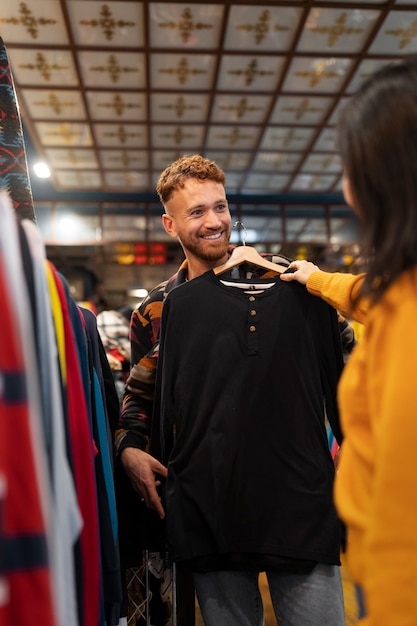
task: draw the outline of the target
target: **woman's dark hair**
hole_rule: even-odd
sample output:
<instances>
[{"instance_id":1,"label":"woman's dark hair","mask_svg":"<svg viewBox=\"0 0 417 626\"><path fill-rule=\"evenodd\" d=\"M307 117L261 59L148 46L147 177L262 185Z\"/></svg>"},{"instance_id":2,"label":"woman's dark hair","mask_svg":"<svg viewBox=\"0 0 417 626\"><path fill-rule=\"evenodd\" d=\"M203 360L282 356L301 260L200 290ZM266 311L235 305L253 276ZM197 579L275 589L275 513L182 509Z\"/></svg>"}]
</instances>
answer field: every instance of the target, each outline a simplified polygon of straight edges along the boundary
<instances>
[{"instance_id":1,"label":"woman's dark hair","mask_svg":"<svg viewBox=\"0 0 417 626\"><path fill-rule=\"evenodd\" d=\"M346 176L349 181L355 209L362 223L362 237L363 253L367 263L367 275L362 288L362 294L370 297L374 302L380 299L384 292L401 273L417 263L417 57L411 57L404 61L386 66L367 79L352 97L341 113L337 130L337 143Z\"/></svg>"}]
</instances>

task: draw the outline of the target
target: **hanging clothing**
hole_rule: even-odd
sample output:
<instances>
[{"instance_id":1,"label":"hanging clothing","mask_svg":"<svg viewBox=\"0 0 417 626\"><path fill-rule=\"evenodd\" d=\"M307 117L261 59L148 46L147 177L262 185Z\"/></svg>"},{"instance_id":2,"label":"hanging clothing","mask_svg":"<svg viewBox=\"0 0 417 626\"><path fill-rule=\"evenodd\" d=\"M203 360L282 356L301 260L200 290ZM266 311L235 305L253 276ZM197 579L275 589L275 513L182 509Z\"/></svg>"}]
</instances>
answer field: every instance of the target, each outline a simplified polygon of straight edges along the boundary
<instances>
[{"instance_id":1,"label":"hanging clothing","mask_svg":"<svg viewBox=\"0 0 417 626\"><path fill-rule=\"evenodd\" d=\"M0 195L0 326L2 335L0 343L0 585L0 623L9 626L34 622L49 626L56 626L56 617L51 559L50 533L51 515L48 477L42 433L41 407L38 374L35 364L34 330L31 317L27 313L31 307L20 251L18 225L5 196Z\"/></svg>"},{"instance_id":2,"label":"hanging clothing","mask_svg":"<svg viewBox=\"0 0 417 626\"><path fill-rule=\"evenodd\" d=\"M337 383L343 367L343 355L336 311L321 300L310 296L303 286L276 278L245 281L221 278L210 271L171 291L166 298L162 314L157 381L158 390L153 423L160 432L162 461L168 465L168 475L164 492L167 515L167 533L174 560L198 570L244 568L261 570L285 563L290 559L339 564L340 526L333 503L334 464L329 450L325 422L326 415L339 444L342 438L336 400Z\"/></svg>"},{"instance_id":3,"label":"hanging clothing","mask_svg":"<svg viewBox=\"0 0 417 626\"><path fill-rule=\"evenodd\" d=\"M118 525L116 508L112 458L113 452L113 443L107 411L112 405L116 395L116 402L118 407L118 398L111 375L107 375L107 385L104 384L104 372L110 369L98 332L96 317L91 311L82 307L77 307L86 333L88 361L92 415L92 431L97 452L95 459L95 469L100 530L101 568L103 605L106 626L111 626L118 623L122 596L118 542ZM112 403L108 402L112 396Z\"/></svg>"},{"instance_id":4,"label":"hanging clothing","mask_svg":"<svg viewBox=\"0 0 417 626\"><path fill-rule=\"evenodd\" d=\"M113 626L119 622L121 596L116 514L112 478L110 428L106 400L111 402L113 432L118 418L119 409L117 393L113 399L105 381L111 380L111 371L101 372L96 362L91 366L87 346L87 331L82 325L79 310L66 288L65 280L45 258L45 250L36 225L19 110L6 48L0 37L0 225L0 290L1 294L0 385L1 440L0 445L0 623L6 625L37 623L48 626ZM94 344L94 333L107 368L108 364L95 325L89 337Z\"/></svg>"},{"instance_id":5,"label":"hanging clothing","mask_svg":"<svg viewBox=\"0 0 417 626\"><path fill-rule=\"evenodd\" d=\"M37 363L40 374L40 387L42 404L43 434L48 461L52 512L51 535L54 576L54 586L58 615L58 624L65 626L77 626L78 622L75 583L74 547L81 533L82 521L73 479L66 452L66 435L64 425L64 409L60 375L58 365L58 352L56 344L46 271L45 249L37 226L28 220L23 220L22 227L28 240L33 262L36 303L36 334L38 338Z\"/></svg>"},{"instance_id":6,"label":"hanging clothing","mask_svg":"<svg viewBox=\"0 0 417 626\"><path fill-rule=\"evenodd\" d=\"M65 338L65 350L67 366L67 415L72 467L79 504L84 523L81 533L78 555L78 569L77 584L79 621L82 626L99 623L100 603L99 534L94 464L93 441L87 410L87 400L85 396L76 346L74 340L74 333L71 325L69 308L63 286L54 267L49 264L53 274L60 299L63 315Z\"/></svg>"},{"instance_id":7,"label":"hanging clothing","mask_svg":"<svg viewBox=\"0 0 417 626\"><path fill-rule=\"evenodd\" d=\"M1 121L0 130L0 189L8 193L13 203L13 210L22 218L28 218L35 222L34 206L28 170L23 132L13 78L7 51L2 38L0 36L0 117Z\"/></svg>"}]
</instances>

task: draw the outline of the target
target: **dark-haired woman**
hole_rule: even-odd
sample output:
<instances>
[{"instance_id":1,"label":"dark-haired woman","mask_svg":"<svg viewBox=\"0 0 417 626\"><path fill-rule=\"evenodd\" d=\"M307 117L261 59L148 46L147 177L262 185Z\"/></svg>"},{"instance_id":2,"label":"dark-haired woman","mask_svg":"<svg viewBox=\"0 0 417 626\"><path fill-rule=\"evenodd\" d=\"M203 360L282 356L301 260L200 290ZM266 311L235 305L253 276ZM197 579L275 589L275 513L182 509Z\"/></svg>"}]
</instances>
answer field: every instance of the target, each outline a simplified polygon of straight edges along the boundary
<instances>
[{"instance_id":1,"label":"dark-haired woman","mask_svg":"<svg viewBox=\"0 0 417 626\"><path fill-rule=\"evenodd\" d=\"M356 275L324 273L312 263L301 261L292 262L295 274L281 274L282 280L296 280L307 285L307 289L364 324L364 332L345 369L338 388L344 438L335 490L336 505L348 529L347 557L350 572L364 594L366 614L360 626L417 625L417 505L414 495L417 475L414 451L417 446L417 388L414 360L417 350L417 59L410 57L404 61L385 67L366 81L342 111L338 127L338 145L344 168L344 194L347 202L355 211L362 225L362 254L366 262L366 274Z\"/></svg>"}]
</instances>

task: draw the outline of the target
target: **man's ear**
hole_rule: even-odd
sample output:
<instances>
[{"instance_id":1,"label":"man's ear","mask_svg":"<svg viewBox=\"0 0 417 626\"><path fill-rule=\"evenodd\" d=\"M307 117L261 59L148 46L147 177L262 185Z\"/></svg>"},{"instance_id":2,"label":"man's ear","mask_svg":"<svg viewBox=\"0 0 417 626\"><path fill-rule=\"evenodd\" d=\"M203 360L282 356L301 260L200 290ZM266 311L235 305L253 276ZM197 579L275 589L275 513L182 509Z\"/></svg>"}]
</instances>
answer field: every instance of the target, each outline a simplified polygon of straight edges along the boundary
<instances>
[{"instance_id":1,"label":"man's ear","mask_svg":"<svg viewBox=\"0 0 417 626\"><path fill-rule=\"evenodd\" d=\"M166 213L165 212L162 216L162 223L166 232L173 238L177 237L177 232L175 228L174 221L172 217Z\"/></svg>"}]
</instances>

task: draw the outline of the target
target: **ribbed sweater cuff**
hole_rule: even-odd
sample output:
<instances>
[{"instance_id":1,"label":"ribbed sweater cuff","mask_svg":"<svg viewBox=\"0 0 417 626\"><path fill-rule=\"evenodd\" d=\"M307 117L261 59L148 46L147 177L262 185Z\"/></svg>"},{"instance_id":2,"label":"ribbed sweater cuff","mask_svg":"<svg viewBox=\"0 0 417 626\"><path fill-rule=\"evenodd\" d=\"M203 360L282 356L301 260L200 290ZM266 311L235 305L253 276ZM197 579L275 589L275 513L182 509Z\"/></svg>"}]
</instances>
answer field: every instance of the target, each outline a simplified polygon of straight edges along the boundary
<instances>
[{"instance_id":1,"label":"ribbed sweater cuff","mask_svg":"<svg viewBox=\"0 0 417 626\"><path fill-rule=\"evenodd\" d=\"M325 275L324 272L318 270L313 272L308 279L306 285L308 291L313 295L317 296L321 296L322 291L323 279Z\"/></svg>"}]
</instances>

